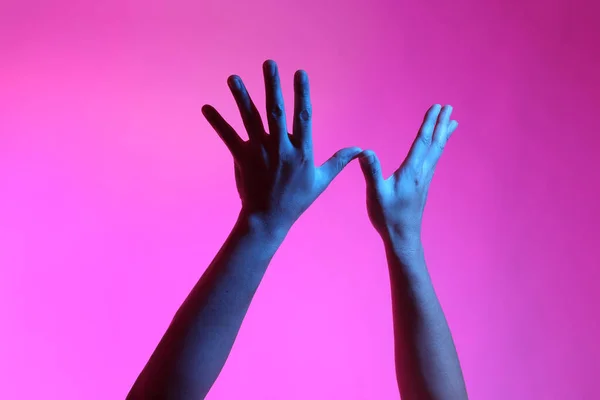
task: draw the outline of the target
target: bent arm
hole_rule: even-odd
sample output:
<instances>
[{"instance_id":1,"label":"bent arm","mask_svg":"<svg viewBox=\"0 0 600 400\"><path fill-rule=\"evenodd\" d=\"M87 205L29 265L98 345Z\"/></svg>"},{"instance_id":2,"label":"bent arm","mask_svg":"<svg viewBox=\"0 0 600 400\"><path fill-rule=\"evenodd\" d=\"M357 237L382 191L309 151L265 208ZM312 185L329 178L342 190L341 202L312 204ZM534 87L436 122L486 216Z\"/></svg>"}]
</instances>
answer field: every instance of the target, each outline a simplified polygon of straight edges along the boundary
<instances>
[{"instance_id":1,"label":"bent arm","mask_svg":"<svg viewBox=\"0 0 600 400\"><path fill-rule=\"evenodd\" d=\"M267 230L263 224L241 214L235 227L215 258L190 293L178 311L159 344L128 395L127 400L142 399L197 399L205 397L216 380L228 357L248 308L272 258L284 239L287 231L274 232Z\"/></svg>"},{"instance_id":2,"label":"bent arm","mask_svg":"<svg viewBox=\"0 0 600 400\"><path fill-rule=\"evenodd\" d=\"M407 246L400 240L388 240L385 245L391 284L394 325L396 371L402 400L460 400L468 398L459 360L448 324L435 292L425 261L423 249L420 240L416 246ZM408 248L417 250L406 251Z\"/></svg>"}]
</instances>

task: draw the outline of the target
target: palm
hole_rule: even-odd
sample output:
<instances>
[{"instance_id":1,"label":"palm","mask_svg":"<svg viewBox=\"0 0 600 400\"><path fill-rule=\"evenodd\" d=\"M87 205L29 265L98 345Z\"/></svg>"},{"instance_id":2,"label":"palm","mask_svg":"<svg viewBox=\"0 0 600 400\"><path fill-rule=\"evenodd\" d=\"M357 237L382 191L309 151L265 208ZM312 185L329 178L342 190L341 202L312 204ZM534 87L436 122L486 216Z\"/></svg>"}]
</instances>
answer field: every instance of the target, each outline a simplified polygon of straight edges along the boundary
<instances>
[{"instance_id":1,"label":"palm","mask_svg":"<svg viewBox=\"0 0 600 400\"><path fill-rule=\"evenodd\" d=\"M315 167L313 156L311 109L308 78L305 72L299 71L295 74L294 85L295 94L293 134L288 133L277 67L273 61L267 61L263 66L265 82L267 110L269 132L266 131L259 113L240 78L232 75L228 82L241 114L249 139L245 142L226 121L210 106L203 106L203 113L232 153L235 163L236 184L242 203L243 212L250 214L260 214L291 224L305 211L347 164L362 151L358 148L346 148L337 152L319 168Z\"/></svg>"},{"instance_id":2,"label":"palm","mask_svg":"<svg viewBox=\"0 0 600 400\"><path fill-rule=\"evenodd\" d=\"M370 220L379 233L383 235L396 234L402 235L409 233L413 236L420 234L423 214L431 181L438 161L446 142L457 126L456 122L449 120L452 110L449 106L442 109L436 105L429 110L408 155L402 164L390 178L384 180L381 174L381 166L374 152L368 151L363 152L361 159L361 165L367 181L367 207Z\"/></svg>"},{"instance_id":3,"label":"palm","mask_svg":"<svg viewBox=\"0 0 600 400\"><path fill-rule=\"evenodd\" d=\"M310 203L303 207L299 207L297 211L300 214L319 196L326 186L322 176L319 171L310 160L287 160L279 166L276 161L266 153L256 154L249 149L247 158L239 163L235 162L235 175L237 189L244 209L251 213L263 213L273 211L280 213L300 196L305 198L304 203Z\"/></svg>"}]
</instances>

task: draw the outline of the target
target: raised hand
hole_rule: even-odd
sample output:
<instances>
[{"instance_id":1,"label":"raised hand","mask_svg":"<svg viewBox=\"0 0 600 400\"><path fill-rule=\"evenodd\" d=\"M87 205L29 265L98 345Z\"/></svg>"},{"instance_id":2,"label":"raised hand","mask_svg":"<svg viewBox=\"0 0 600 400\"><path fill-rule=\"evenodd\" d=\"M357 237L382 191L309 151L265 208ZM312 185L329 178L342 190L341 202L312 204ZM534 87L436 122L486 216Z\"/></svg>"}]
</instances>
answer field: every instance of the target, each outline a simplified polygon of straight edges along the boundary
<instances>
[{"instance_id":1,"label":"raised hand","mask_svg":"<svg viewBox=\"0 0 600 400\"><path fill-rule=\"evenodd\" d=\"M346 165L362 151L358 148L341 149L319 168L314 166L311 124L312 112L310 101L308 79L305 72L297 71L294 82L295 100L293 131L291 135L287 132L282 94L276 63L267 60L263 66L265 81L269 134L265 129L258 112L239 76L230 76L228 82L242 116L249 139L245 142L212 106L204 106L202 112L232 153L235 162L236 182L242 202L242 210L231 233L210 265L205 271L177 312L171 324L129 393L128 399L181 399L204 398L217 378L232 348L245 315L273 256L285 238L287 231L298 218L327 187Z\"/></svg>"},{"instance_id":2,"label":"raised hand","mask_svg":"<svg viewBox=\"0 0 600 400\"><path fill-rule=\"evenodd\" d=\"M447 141L458 125L456 121L451 121L452 106L433 105L427 112L417 135L405 160L389 179L383 179L379 160L372 151L364 151L359 158L367 184L367 204L370 220L384 241L391 285L396 368L397 379L402 399L467 400L468 396L460 364L451 333L443 311L435 292L425 261L424 251L421 240L421 225L428 192L436 167Z\"/></svg>"},{"instance_id":3,"label":"raised hand","mask_svg":"<svg viewBox=\"0 0 600 400\"><path fill-rule=\"evenodd\" d=\"M265 129L260 115L241 79L237 76L229 76L228 83L239 109L249 139L245 142L212 106L206 105L202 110L204 115L231 152L234 159L237 186L242 202L242 213L257 218L275 228L283 227L289 228L326 188L345 166L361 152L360 148L347 148L340 150L321 166L317 168L314 163L312 133L312 113L308 77L304 71L296 71L294 78L294 113L292 134L288 133L283 99L277 66L275 62L268 60L263 65L269 134Z\"/></svg>"},{"instance_id":4,"label":"raised hand","mask_svg":"<svg viewBox=\"0 0 600 400\"><path fill-rule=\"evenodd\" d=\"M412 243L419 244L423 214L431 181L438 161L448 140L458 125L456 121L450 120L452 109L449 105L442 107L436 104L429 109L407 156L404 161L391 177L384 179L382 175L380 163L374 151L364 151L360 157L360 164L367 183L367 206L370 219L373 225L384 240L401 239L408 245Z\"/></svg>"}]
</instances>

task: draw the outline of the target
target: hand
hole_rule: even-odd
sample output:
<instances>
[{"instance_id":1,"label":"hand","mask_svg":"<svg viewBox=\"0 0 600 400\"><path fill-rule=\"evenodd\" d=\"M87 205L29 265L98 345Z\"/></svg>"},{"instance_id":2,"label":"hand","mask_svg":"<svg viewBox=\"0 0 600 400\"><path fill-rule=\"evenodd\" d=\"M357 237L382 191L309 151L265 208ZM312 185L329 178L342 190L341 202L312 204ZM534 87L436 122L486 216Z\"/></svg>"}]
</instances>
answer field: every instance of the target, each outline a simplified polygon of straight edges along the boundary
<instances>
[{"instance_id":1,"label":"hand","mask_svg":"<svg viewBox=\"0 0 600 400\"><path fill-rule=\"evenodd\" d=\"M359 155L362 150L356 147L341 149L320 167L314 165L312 134L312 111L307 74L303 71L297 71L294 77L294 103L293 134L288 133L278 70L275 62L267 60L263 65L269 133L266 132L260 115L240 78L234 75L229 77L228 84L236 101L249 139L245 142L212 106L206 105L202 108L203 114L231 152L234 159L236 183L242 203L242 213L276 228L284 227L289 228L329 185L348 163Z\"/></svg>"},{"instance_id":2,"label":"hand","mask_svg":"<svg viewBox=\"0 0 600 400\"><path fill-rule=\"evenodd\" d=\"M385 180L382 175L380 163L374 152L368 150L361 153L359 161L366 180L367 188L367 207L370 220L375 228L385 241L401 239L405 245L419 247L422 219L428 193L437 163L449 138L459 124L449 119L453 110L451 106L434 105L428 110L415 140L405 160L392 176Z\"/></svg>"}]
</instances>

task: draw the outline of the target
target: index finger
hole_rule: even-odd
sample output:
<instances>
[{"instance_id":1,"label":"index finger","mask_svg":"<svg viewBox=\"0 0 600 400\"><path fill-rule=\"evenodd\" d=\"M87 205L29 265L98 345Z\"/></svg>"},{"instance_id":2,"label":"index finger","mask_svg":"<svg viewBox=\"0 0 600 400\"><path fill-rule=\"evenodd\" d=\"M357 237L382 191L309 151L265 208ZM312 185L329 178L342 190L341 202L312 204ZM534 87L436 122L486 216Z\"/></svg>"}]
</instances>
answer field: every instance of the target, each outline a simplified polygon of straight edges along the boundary
<instances>
[{"instance_id":1,"label":"index finger","mask_svg":"<svg viewBox=\"0 0 600 400\"><path fill-rule=\"evenodd\" d=\"M224 119L216 109L209 105L204 105L201 110L206 119L230 151L235 161L241 158L244 142L229 123Z\"/></svg>"},{"instance_id":2,"label":"index finger","mask_svg":"<svg viewBox=\"0 0 600 400\"><path fill-rule=\"evenodd\" d=\"M431 145L435 125L441 110L441 105L436 104L429 108L425 115L424 119L416 137L410 149L405 162L416 170L421 168Z\"/></svg>"}]
</instances>

